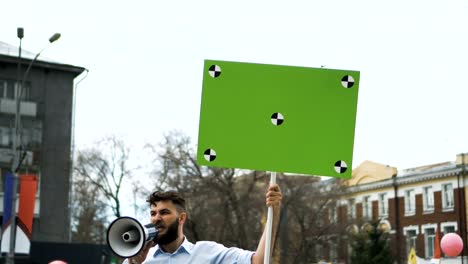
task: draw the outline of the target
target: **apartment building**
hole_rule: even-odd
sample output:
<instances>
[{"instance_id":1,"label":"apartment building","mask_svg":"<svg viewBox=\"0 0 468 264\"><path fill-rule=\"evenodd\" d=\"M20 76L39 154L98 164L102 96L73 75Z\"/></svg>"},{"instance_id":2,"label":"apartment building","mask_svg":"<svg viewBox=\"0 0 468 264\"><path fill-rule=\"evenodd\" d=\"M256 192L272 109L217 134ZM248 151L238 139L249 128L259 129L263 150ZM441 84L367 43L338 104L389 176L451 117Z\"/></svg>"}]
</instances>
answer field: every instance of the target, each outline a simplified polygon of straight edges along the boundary
<instances>
[{"instance_id":1,"label":"apartment building","mask_svg":"<svg viewBox=\"0 0 468 264\"><path fill-rule=\"evenodd\" d=\"M71 165L72 117L74 94L74 79L83 72L84 68L52 61L41 57L33 63L28 75L23 78L26 69L36 54L23 50L19 78L25 80L21 95L18 91L18 48L0 41L0 197L0 213L3 217L4 174L11 171L13 152L13 139L15 132L16 99L20 96L20 109L22 142L21 146L24 157L19 173L33 174L39 176L39 184L37 193L32 234L32 241L38 241L59 242L68 241L70 228L69 200Z\"/></svg>"}]
</instances>

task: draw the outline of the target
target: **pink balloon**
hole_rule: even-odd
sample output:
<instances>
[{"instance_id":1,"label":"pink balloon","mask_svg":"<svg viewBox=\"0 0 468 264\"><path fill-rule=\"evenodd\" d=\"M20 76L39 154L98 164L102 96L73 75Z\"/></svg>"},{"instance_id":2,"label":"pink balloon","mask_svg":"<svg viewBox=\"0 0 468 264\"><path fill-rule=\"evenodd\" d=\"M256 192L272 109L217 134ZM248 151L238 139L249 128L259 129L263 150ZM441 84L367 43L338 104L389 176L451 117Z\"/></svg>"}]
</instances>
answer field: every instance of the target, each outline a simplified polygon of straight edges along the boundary
<instances>
[{"instance_id":1,"label":"pink balloon","mask_svg":"<svg viewBox=\"0 0 468 264\"><path fill-rule=\"evenodd\" d=\"M51 264L68 264L66 262L59 260L55 260L51 262L48 263Z\"/></svg>"},{"instance_id":2,"label":"pink balloon","mask_svg":"<svg viewBox=\"0 0 468 264\"><path fill-rule=\"evenodd\" d=\"M454 257L459 255L463 249L463 242L459 235L455 233L449 233L445 235L444 235L441 240L441 248L442 250L445 254L446 255L450 257Z\"/></svg>"}]
</instances>

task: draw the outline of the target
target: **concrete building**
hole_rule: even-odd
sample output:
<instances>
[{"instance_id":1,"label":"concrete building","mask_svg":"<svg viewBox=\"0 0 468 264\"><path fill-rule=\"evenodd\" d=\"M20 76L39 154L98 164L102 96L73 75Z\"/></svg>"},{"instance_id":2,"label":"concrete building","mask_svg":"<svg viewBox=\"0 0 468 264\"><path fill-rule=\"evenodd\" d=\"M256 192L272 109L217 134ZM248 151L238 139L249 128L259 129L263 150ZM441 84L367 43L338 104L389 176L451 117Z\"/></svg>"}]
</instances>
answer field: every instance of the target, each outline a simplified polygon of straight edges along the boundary
<instances>
[{"instance_id":1,"label":"concrete building","mask_svg":"<svg viewBox=\"0 0 468 264\"><path fill-rule=\"evenodd\" d=\"M59 242L69 241L70 228L69 195L71 184L71 159L72 123L74 95L74 79L86 69L80 67L59 63L39 57L32 67L25 81L20 104L23 149L25 154L25 158L20 168L20 173L33 173L39 175L39 183L36 201L33 228L32 241ZM1 171L0 184L0 214L3 214L3 185L5 172L11 171L12 155L12 145L14 133L17 87L18 48L0 41L0 167ZM33 59L35 54L22 50L21 77L25 73L27 66Z\"/></svg>"}]
</instances>

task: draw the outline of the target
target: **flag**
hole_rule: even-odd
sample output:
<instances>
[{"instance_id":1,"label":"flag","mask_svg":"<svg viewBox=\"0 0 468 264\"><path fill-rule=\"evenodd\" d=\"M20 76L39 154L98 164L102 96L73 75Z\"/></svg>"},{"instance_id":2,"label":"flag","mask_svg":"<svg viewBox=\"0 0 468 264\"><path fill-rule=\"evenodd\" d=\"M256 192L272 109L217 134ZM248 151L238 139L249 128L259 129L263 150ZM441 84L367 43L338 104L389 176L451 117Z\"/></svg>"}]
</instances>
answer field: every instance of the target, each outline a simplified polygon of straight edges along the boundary
<instances>
[{"instance_id":1,"label":"flag","mask_svg":"<svg viewBox=\"0 0 468 264\"><path fill-rule=\"evenodd\" d=\"M16 236L15 251L16 253L29 254L31 242L32 232L32 228L37 187L38 183L38 177L35 175L21 175L20 178L19 208L18 213L18 227L20 227L16 229Z\"/></svg>"},{"instance_id":2,"label":"flag","mask_svg":"<svg viewBox=\"0 0 468 264\"><path fill-rule=\"evenodd\" d=\"M409 254L408 259L408 264L417 264L417 258L414 247L412 247Z\"/></svg>"},{"instance_id":3,"label":"flag","mask_svg":"<svg viewBox=\"0 0 468 264\"><path fill-rule=\"evenodd\" d=\"M1 244L1 253L9 252L10 248L10 243L11 225L13 213L12 210L13 193L13 189L15 182L15 178L14 174L7 172L9 173L5 173L4 191L3 217L2 225Z\"/></svg>"},{"instance_id":4,"label":"flag","mask_svg":"<svg viewBox=\"0 0 468 264\"><path fill-rule=\"evenodd\" d=\"M435 238L434 254L434 258L439 259L441 258L441 254L440 241L438 231L436 231Z\"/></svg>"}]
</instances>

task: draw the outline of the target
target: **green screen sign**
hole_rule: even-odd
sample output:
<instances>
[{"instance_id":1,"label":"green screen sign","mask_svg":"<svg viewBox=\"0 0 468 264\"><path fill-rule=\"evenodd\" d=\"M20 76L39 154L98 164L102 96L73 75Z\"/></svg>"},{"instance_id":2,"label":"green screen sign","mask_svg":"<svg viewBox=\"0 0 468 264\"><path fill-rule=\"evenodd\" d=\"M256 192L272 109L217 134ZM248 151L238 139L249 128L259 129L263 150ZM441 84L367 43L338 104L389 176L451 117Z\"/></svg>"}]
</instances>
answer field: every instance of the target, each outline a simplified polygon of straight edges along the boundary
<instances>
[{"instance_id":1,"label":"green screen sign","mask_svg":"<svg viewBox=\"0 0 468 264\"><path fill-rule=\"evenodd\" d=\"M359 81L359 71L326 69L206 60L204 65L203 84L197 157L198 164L209 166L307 174L347 178L351 178L351 171Z\"/></svg>"}]
</instances>

